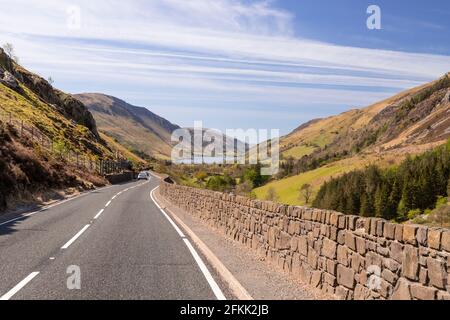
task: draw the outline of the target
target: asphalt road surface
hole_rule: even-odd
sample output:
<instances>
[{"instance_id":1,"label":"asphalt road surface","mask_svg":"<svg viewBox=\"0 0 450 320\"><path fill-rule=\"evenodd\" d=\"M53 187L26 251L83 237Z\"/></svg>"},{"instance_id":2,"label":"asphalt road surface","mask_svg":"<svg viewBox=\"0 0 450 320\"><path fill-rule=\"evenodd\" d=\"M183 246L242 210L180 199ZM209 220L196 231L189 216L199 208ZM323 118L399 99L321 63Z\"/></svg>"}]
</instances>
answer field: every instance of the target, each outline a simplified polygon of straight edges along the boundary
<instances>
[{"instance_id":1,"label":"asphalt road surface","mask_svg":"<svg viewBox=\"0 0 450 320\"><path fill-rule=\"evenodd\" d=\"M189 241L152 200L150 193L158 184L158 180L152 177L150 181L133 182L97 190L37 212L28 214L11 221L0 221L0 300L15 299L40 300L93 299L108 300L112 299L179 300L201 300L224 299L222 291Z\"/></svg>"}]
</instances>

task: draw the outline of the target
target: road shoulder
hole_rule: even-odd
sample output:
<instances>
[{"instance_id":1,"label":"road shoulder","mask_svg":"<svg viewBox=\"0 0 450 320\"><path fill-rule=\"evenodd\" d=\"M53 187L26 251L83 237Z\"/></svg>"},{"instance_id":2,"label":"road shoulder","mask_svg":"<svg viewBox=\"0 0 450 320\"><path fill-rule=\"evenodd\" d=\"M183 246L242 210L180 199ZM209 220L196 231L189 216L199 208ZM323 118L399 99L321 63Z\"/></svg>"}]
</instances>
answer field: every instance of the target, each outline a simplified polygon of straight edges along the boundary
<instances>
[{"instance_id":1,"label":"road shoulder","mask_svg":"<svg viewBox=\"0 0 450 320\"><path fill-rule=\"evenodd\" d=\"M247 248L240 244L227 238L218 231L209 226L203 221L174 206L161 196L158 188L154 194L161 207L165 208L167 213L171 215L175 221L179 221L188 228L219 261L225 268L225 278L228 270L237 283L230 282L225 279L233 292L239 292L239 286L242 286L241 295L237 295L240 299L249 300L245 298L245 293L256 300L319 300L332 299L332 297L325 295L319 290L308 285L303 284L298 280L271 267L253 252L249 251ZM224 270L216 270L223 276ZM210 261L212 265L216 268L214 261Z\"/></svg>"}]
</instances>

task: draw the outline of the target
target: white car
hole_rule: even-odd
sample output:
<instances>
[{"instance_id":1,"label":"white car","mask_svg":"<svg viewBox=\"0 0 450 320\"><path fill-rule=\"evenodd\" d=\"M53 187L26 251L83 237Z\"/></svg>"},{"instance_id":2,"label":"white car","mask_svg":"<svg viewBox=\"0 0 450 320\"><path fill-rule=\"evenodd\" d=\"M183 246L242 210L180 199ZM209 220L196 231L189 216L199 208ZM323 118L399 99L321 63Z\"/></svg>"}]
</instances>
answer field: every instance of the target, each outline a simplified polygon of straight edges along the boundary
<instances>
[{"instance_id":1,"label":"white car","mask_svg":"<svg viewBox=\"0 0 450 320\"><path fill-rule=\"evenodd\" d=\"M150 179L150 175L146 172L140 172L137 179L140 180L148 180Z\"/></svg>"}]
</instances>

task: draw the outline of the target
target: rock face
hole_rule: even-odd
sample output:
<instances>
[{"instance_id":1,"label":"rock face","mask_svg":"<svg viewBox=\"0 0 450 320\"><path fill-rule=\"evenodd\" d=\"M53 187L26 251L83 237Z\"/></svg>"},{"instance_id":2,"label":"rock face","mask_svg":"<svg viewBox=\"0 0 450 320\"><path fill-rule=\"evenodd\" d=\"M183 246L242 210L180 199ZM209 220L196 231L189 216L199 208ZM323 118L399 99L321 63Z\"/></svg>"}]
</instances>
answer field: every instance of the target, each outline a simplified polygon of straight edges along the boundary
<instances>
[{"instance_id":1,"label":"rock face","mask_svg":"<svg viewBox=\"0 0 450 320\"><path fill-rule=\"evenodd\" d=\"M15 77L10 73L7 71L0 70L0 83L3 84L8 87L15 91L20 92L22 91L20 87L19 83Z\"/></svg>"},{"instance_id":2,"label":"rock face","mask_svg":"<svg viewBox=\"0 0 450 320\"><path fill-rule=\"evenodd\" d=\"M203 220L220 232L259 254L268 262L282 271L341 299L369 299L430 300L437 299L444 300L450 298L449 272L450 268L450 251L449 244L450 234L448 230L395 224L379 219L348 216L333 211L289 206L254 200L239 196L175 185L162 182L160 192L166 199L191 214Z\"/></svg>"},{"instance_id":3,"label":"rock face","mask_svg":"<svg viewBox=\"0 0 450 320\"><path fill-rule=\"evenodd\" d=\"M54 106L56 109L66 117L73 120L77 123L86 127L99 139L96 123L92 115L86 107L79 101L74 98L70 95L53 88L46 80L26 70L12 61L6 53L0 47L0 83L1 83L14 90L20 92L19 82L21 83L36 94L47 103Z\"/></svg>"}]
</instances>

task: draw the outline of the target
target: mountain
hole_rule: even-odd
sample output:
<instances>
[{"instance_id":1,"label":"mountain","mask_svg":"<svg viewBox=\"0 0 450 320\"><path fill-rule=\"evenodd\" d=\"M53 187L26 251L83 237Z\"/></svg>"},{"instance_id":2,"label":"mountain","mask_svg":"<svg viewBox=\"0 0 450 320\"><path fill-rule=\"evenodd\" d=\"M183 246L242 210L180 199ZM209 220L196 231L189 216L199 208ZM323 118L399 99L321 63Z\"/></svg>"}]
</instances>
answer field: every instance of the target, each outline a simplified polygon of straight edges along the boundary
<instances>
[{"instance_id":1,"label":"mountain","mask_svg":"<svg viewBox=\"0 0 450 320\"><path fill-rule=\"evenodd\" d=\"M52 192L91 188L95 185L103 185L107 183L105 179L97 174L93 165L98 160L112 160L118 156L127 157L132 155L125 154L119 144L106 142L98 131L94 117L83 104L72 96L53 87L49 82L19 65L0 48L0 211L17 202L47 199ZM134 161L141 162L143 160L134 156Z\"/></svg>"},{"instance_id":2,"label":"mountain","mask_svg":"<svg viewBox=\"0 0 450 320\"><path fill-rule=\"evenodd\" d=\"M223 157L221 156L230 157L244 155L248 148L248 144L242 141L235 137L228 136L220 131L213 129L207 129L203 128L202 133L203 137L203 141L202 145L195 146L194 151L194 156L201 156L202 152L206 158L212 154L213 157ZM222 140L223 144L223 150L215 150L215 154L212 152L208 152L215 146L213 142ZM188 130L191 136L191 140L194 141L195 132L193 128L184 128Z\"/></svg>"},{"instance_id":3,"label":"mountain","mask_svg":"<svg viewBox=\"0 0 450 320\"><path fill-rule=\"evenodd\" d=\"M311 184L316 192L323 183L332 178L347 172L374 164L384 167L398 164L409 154L419 154L445 143L450 136L450 78L447 74L436 81L405 91L385 100L362 109L354 109L338 115L323 119L316 119L301 126L288 135L281 138L280 145L283 160L281 172L277 180L255 191L259 198L264 198L271 187L278 193L281 201L291 204L304 204L299 197L299 190L302 185Z\"/></svg>"},{"instance_id":4,"label":"mountain","mask_svg":"<svg viewBox=\"0 0 450 320\"><path fill-rule=\"evenodd\" d=\"M153 113L146 108L134 106L114 97L97 93L76 94L75 97L88 107L94 116L98 127L100 131L119 142L122 145L139 154L143 153L149 156L165 159L170 157L172 148L171 135L174 130L179 129L178 126Z\"/></svg>"},{"instance_id":5,"label":"mountain","mask_svg":"<svg viewBox=\"0 0 450 320\"><path fill-rule=\"evenodd\" d=\"M281 150L284 156L292 156L298 159L304 156L316 153L316 157L334 153L351 152L356 153L363 149L377 147L383 149L399 148L405 146L418 145L446 140L447 130L449 126L448 107L446 100L450 81L447 74L440 79L431 83L406 91L363 109L354 109L341 114L324 119L316 119L300 127L281 139Z\"/></svg>"}]
</instances>

